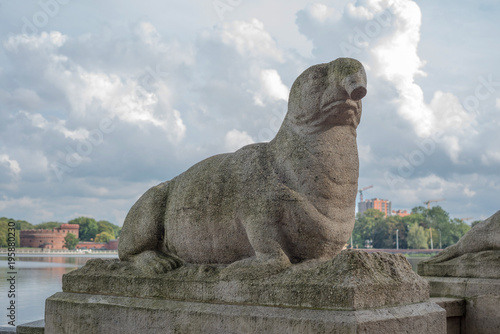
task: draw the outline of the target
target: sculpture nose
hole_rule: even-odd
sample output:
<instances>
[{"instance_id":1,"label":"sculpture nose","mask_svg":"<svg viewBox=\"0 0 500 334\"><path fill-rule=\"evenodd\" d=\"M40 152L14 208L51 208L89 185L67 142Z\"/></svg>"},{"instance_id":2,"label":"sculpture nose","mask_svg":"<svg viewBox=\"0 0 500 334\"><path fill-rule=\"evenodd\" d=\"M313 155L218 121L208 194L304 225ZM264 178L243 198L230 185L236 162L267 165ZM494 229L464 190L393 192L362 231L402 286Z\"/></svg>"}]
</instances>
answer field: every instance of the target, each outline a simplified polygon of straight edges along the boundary
<instances>
[{"instance_id":1,"label":"sculpture nose","mask_svg":"<svg viewBox=\"0 0 500 334\"><path fill-rule=\"evenodd\" d=\"M348 76L343 79L342 82L343 87L345 88L350 98L355 101L361 100L367 93L366 84L367 83L366 78L366 74L364 70L360 69L359 71Z\"/></svg>"}]
</instances>

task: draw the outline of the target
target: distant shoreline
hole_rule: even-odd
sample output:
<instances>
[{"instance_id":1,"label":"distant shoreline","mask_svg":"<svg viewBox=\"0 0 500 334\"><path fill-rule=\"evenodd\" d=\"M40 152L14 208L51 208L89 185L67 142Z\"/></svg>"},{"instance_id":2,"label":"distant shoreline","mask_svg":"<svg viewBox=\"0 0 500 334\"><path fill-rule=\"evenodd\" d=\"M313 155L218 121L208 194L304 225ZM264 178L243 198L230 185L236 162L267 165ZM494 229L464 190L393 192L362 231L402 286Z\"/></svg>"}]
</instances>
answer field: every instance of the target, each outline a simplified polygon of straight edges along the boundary
<instances>
[{"instance_id":1,"label":"distant shoreline","mask_svg":"<svg viewBox=\"0 0 500 334\"><path fill-rule=\"evenodd\" d=\"M33 254L56 255L118 255L118 250L94 250L90 249L72 250L60 250L33 248L17 248L15 251L16 254ZM354 249L360 251L365 251L370 253L375 252L384 252L396 254L405 254L409 256L432 256L443 250L441 249L374 249ZM0 254L8 254L8 249L6 248L0 248Z\"/></svg>"},{"instance_id":2,"label":"distant shoreline","mask_svg":"<svg viewBox=\"0 0 500 334\"><path fill-rule=\"evenodd\" d=\"M116 250L60 250L33 248L16 248L15 253L16 255L21 254L30 254L53 255L114 255L114 254L118 255L118 251ZM7 254L9 253L8 248L0 248L0 255Z\"/></svg>"}]
</instances>

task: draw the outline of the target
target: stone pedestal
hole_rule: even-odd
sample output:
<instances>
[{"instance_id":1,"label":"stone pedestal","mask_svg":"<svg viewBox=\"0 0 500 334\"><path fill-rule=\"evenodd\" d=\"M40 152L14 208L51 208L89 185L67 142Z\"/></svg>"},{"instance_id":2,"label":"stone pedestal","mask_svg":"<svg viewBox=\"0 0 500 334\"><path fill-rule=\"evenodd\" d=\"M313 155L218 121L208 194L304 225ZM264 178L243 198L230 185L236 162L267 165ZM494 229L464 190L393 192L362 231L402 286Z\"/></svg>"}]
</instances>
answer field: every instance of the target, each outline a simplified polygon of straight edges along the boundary
<instances>
[{"instance_id":1,"label":"stone pedestal","mask_svg":"<svg viewBox=\"0 0 500 334\"><path fill-rule=\"evenodd\" d=\"M332 261L321 263L307 263L295 265L281 273L268 277L249 280L221 278L220 267L189 265L163 275L151 276L139 275L125 264L111 260L93 260L80 270L65 275L63 279L63 291L47 299L45 333L279 333L437 333L446 333L446 312L435 303L429 302L428 283L413 272L410 265L403 256L380 253L371 254L354 251L344 251Z\"/></svg>"},{"instance_id":2,"label":"stone pedestal","mask_svg":"<svg viewBox=\"0 0 500 334\"><path fill-rule=\"evenodd\" d=\"M465 315L462 320L461 333L494 334L500 333L500 251L491 250L475 253L465 254L448 261L439 263L425 262L419 263L418 271L430 284L430 294L434 297L450 297L461 298L465 300Z\"/></svg>"}]
</instances>

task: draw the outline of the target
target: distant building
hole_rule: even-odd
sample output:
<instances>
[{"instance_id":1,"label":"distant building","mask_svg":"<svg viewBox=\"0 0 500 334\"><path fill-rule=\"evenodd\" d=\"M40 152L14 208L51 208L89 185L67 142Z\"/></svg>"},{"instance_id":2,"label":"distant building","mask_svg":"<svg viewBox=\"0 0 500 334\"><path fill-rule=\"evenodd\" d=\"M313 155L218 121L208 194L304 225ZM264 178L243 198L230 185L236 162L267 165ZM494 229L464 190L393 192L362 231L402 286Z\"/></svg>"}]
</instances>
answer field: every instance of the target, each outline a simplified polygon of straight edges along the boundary
<instances>
[{"instance_id":1,"label":"distant building","mask_svg":"<svg viewBox=\"0 0 500 334\"><path fill-rule=\"evenodd\" d=\"M367 210L370 209L375 209L380 211L384 213L385 216L391 215L392 212L391 207L391 201L377 198L373 198L373 199L364 200L364 201L358 203L358 212L362 214Z\"/></svg>"},{"instance_id":2,"label":"distant building","mask_svg":"<svg viewBox=\"0 0 500 334\"><path fill-rule=\"evenodd\" d=\"M408 210L392 210L392 215L397 215L403 217L410 215L411 214L406 211Z\"/></svg>"},{"instance_id":3,"label":"distant building","mask_svg":"<svg viewBox=\"0 0 500 334\"><path fill-rule=\"evenodd\" d=\"M20 230L20 247L46 248L47 249L64 249L65 238L68 233L73 233L78 239L79 233L79 224L62 224L60 227L52 229L40 229Z\"/></svg>"},{"instance_id":4,"label":"distant building","mask_svg":"<svg viewBox=\"0 0 500 334\"><path fill-rule=\"evenodd\" d=\"M118 244L119 240L117 239L113 239L115 240L111 240L106 243L96 242L88 242L86 241L80 242L76 245L76 249L83 249L104 250L117 250L118 248Z\"/></svg>"}]
</instances>

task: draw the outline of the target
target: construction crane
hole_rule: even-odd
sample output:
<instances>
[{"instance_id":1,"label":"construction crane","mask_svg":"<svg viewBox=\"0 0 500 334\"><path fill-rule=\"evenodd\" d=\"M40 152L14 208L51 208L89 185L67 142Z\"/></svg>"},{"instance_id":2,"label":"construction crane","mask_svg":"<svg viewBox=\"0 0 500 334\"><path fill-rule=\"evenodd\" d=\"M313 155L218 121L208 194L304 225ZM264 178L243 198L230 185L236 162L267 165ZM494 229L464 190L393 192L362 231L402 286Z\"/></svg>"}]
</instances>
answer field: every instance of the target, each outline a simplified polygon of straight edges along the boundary
<instances>
[{"instance_id":1,"label":"construction crane","mask_svg":"<svg viewBox=\"0 0 500 334\"><path fill-rule=\"evenodd\" d=\"M427 209L430 209L430 203L434 202L445 201L445 199L437 199L433 200L429 200L424 202L424 204L428 205L427 206Z\"/></svg>"},{"instance_id":2,"label":"construction crane","mask_svg":"<svg viewBox=\"0 0 500 334\"><path fill-rule=\"evenodd\" d=\"M473 217L468 217L464 218L459 218L463 221L467 221L473 219Z\"/></svg>"},{"instance_id":3,"label":"construction crane","mask_svg":"<svg viewBox=\"0 0 500 334\"><path fill-rule=\"evenodd\" d=\"M373 185L371 185L366 187L365 187L359 190L360 196L360 202L363 202L363 191L367 190L368 189L373 188Z\"/></svg>"}]
</instances>

